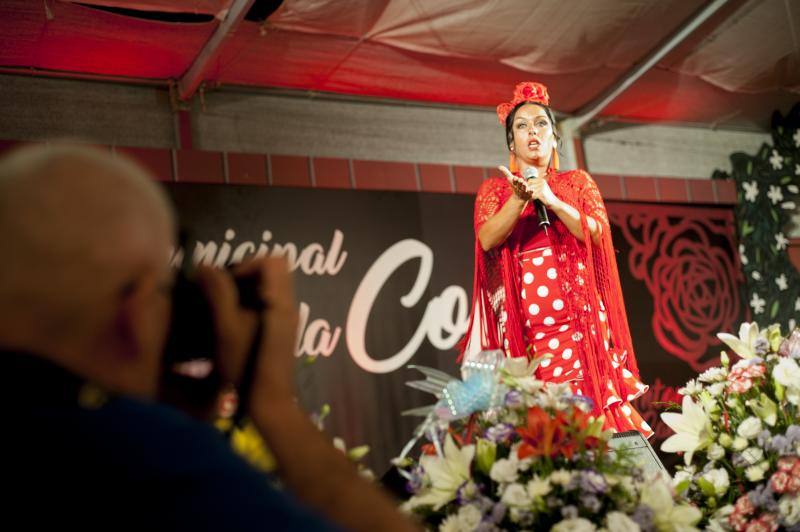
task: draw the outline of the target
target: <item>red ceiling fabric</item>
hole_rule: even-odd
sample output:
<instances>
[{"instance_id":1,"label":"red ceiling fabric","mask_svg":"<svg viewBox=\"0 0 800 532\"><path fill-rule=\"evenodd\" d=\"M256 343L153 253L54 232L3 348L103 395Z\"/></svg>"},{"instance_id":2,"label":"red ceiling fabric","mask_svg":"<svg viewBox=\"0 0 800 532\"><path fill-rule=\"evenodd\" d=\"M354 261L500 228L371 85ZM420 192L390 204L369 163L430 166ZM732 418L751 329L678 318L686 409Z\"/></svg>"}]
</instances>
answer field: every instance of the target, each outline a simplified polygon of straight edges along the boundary
<instances>
[{"instance_id":1,"label":"red ceiling fabric","mask_svg":"<svg viewBox=\"0 0 800 532\"><path fill-rule=\"evenodd\" d=\"M25 67L80 73L140 78L168 79L178 77L183 74L217 25L217 21L201 24L177 24L142 20L71 4L58 2L50 4L53 18L48 20L43 3L24 0L8 0L0 3L0 66Z\"/></svg>"},{"instance_id":2,"label":"red ceiling fabric","mask_svg":"<svg viewBox=\"0 0 800 532\"><path fill-rule=\"evenodd\" d=\"M705 4L706 0L667 2L659 0L538 0L371 0L286 0L264 25L243 21L227 39L204 79L224 84L287 88L440 103L495 107L520 80L537 80L549 86L555 110L573 114L613 85L639 61ZM773 108L787 108L800 95L800 50L795 42L800 34L800 6L776 0L732 0L601 113L606 116L630 120L696 122L724 126L766 126ZM75 73L163 80L179 78L189 67L219 22L195 24L165 23L128 17L60 1L7 0L0 5L0 66L54 70ZM224 15L232 0L90 0L95 4ZM45 4L54 16L48 19Z\"/></svg>"},{"instance_id":3,"label":"red ceiling fabric","mask_svg":"<svg viewBox=\"0 0 800 532\"><path fill-rule=\"evenodd\" d=\"M798 95L784 91L773 91L756 94L743 94L726 91L701 79L680 74L657 67L649 71L603 110L602 116L647 122L674 122L704 124L714 127L735 127L768 129L771 113L776 109L788 110L798 99Z\"/></svg>"},{"instance_id":4,"label":"red ceiling fabric","mask_svg":"<svg viewBox=\"0 0 800 532\"><path fill-rule=\"evenodd\" d=\"M442 103L487 106L493 107L505 100L518 81L532 77L550 87L554 107L561 111L572 111L617 78L621 71L610 69L602 70L589 80L582 73L557 75L535 75L495 62L437 56L402 50L383 44L342 37L327 37L325 46L319 46L317 37L310 34L278 30L272 30L262 37L254 24L241 27L219 59L211 76L233 84L280 87Z\"/></svg>"}]
</instances>

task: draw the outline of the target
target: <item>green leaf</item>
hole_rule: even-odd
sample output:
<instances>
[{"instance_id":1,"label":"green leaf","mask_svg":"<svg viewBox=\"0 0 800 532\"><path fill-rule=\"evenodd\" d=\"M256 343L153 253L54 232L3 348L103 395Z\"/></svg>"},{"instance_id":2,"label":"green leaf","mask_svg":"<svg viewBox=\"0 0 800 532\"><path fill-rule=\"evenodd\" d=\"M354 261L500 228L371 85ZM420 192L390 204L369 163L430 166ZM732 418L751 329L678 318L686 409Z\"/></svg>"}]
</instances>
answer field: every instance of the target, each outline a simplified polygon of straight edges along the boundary
<instances>
[{"instance_id":1,"label":"green leaf","mask_svg":"<svg viewBox=\"0 0 800 532\"><path fill-rule=\"evenodd\" d=\"M780 178L780 184L785 185L791 183L792 179L792 177L790 176L784 176Z\"/></svg>"},{"instance_id":2,"label":"green leaf","mask_svg":"<svg viewBox=\"0 0 800 532\"><path fill-rule=\"evenodd\" d=\"M488 476L497 457L497 445L493 442L481 438L477 440L476 453L476 461L477 469Z\"/></svg>"},{"instance_id":3,"label":"green leaf","mask_svg":"<svg viewBox=\"0 0 800 532\"><path fill-rule=\"evenodd\" d=\"M779 220L779 214L773 209L771 209L770 212L774 221L777 223Z\"/></svg>"},{"instance_id":4,"label":"green leaf","mask_svg":"<svg viewBox=\"0 0 800 532\"><path fill-rule=\"evenodd\" d=\"M777 381L773 379L773 383L775 388L775 396L778 400L779 401L783 401L785 394L785 389L783 385L782 385Z\"/></svg>"},{"instance_id":5,"label":"green leaf","mask_svg":"<svg viewBox=\"0 0 800 532\"><path fill-rule=\"evenodd\" d=\"M685 491L690 485L691 481L687 479L680 482L680 483L675 486L675 490L677 493L681 493Z\"/></svg>"},{"instance_id":6,"label":"green leaf","mask_svg":"<svg viewBox=\"0 0 800 532\"><path fill-rule=\"evenodd\" d=\"M754 231L754 227L749 224L746 220L743 222L742 229L742 235L743 237L747 236L753 232Z\"/></svg>"},{"instance_id":7,"label":"green leaf","mask_svg":"<svg viewBox=\"0 0 800 532\"><path fill-rule=\"evenodd\" d=\"M699 478L697 481L698 486L703 494L707 497L715 497L716 493L713 484L709 481L703 478Z\"/></svg>"},{"instance_id":8,"label":"green leaf","mask_svg":"<svg viewBox=\"0 0 800 532\"><path fill-rule=\"evenodd\" d=\"M775 300L772 305L770 312L770 319L774 319L777 314L779 309L779 300Z\"/></svg>"},{"instance_id":9,"label":"green leaf","mask_svg":"<svg viewBox=\"0 0 800 532\"><path fill-rule=\"evenodd\" d=\"M748 161L746 171L746 172L748 176L752 175L753 165L752 160Z\"/></svg>"}]
</instances>

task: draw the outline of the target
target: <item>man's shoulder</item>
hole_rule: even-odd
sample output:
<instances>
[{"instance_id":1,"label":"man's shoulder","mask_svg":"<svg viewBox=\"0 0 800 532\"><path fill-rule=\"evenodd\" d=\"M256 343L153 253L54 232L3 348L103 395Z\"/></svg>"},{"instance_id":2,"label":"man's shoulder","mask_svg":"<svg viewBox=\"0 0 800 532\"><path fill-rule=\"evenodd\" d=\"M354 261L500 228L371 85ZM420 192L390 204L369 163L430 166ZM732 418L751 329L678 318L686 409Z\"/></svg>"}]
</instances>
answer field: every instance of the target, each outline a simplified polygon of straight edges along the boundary
<instances>
[{"instance_id":1,"label":"man's shoulder","mask_svg":"<svg viewBox=\"0 0 800 532\"><path fill-rule=\"evenodd\" d=\"M13 445L12 453L16 462L9 474L17 480L21 488L16 495L23 506L37 498L61 497L65 505L78 506L80 500L92 500L110 511L126 513L136 507L137 522L148 516L159 519L166 528L189 526L248 529L259 523L277 530L312 529L326 530L331 526L283 492L273 487L266 475L252 467L235 453L219 431L170 407L129 398L97 396L86 404L37 405L24 410L24 416L17 416L22 437ZM49 479L45 486L32 481L44 477Z\"/></svg>"}]
</instances>

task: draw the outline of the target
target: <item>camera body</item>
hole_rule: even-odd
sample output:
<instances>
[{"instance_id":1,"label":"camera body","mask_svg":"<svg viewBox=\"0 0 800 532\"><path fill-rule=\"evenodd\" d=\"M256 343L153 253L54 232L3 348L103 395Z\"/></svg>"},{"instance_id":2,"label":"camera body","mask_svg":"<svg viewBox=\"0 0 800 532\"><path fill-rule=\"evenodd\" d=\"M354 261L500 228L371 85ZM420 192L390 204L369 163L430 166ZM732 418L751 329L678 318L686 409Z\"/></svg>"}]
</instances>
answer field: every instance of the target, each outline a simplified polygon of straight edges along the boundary
<instances>
[{"instance_id":1,"label":"camera body","mask_svg":"<svg viewBox=\"0 0 800 532\"><path fill-rule=\"evenodd\" d=\"M172 308L170 326L163 354L160 393L162 400L191 412L205 412L214 407L223 384L218 367L219 358L212 307L203 288L190 271L181 268L176 275L172 291ZM258 278L253 276L234 277L238 293L240 306L258 312L264 311L265 306L258 293ZM247 360L241 383L250 383L254 360ZM257 351L254 347L249 355L251 359L255 357Z\"/></svg>"}]
</instances>

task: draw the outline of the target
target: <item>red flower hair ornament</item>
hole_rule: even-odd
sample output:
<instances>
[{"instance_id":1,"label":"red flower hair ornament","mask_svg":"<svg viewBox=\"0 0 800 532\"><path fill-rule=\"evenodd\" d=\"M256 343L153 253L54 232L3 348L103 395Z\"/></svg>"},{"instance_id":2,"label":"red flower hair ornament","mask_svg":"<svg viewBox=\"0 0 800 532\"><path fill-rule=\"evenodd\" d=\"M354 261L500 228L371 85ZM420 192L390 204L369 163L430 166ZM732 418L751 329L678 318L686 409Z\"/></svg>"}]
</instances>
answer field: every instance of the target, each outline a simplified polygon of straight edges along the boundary
<instances>
[{"instance_id":1,"label":"red flower hair ornament","mask_svg":"<svg viewBox=\"0 0 800 532\"><path fill-rule=\"evenodd\" d=\"M550 98L546 86L536 82L527 81L516 84L512 100L509 102L498 105L496 110L500 123L504 125L508 116L515 107L522 102L535 103L546 106L550 106Z\"/></svg>"}]
</instances>

